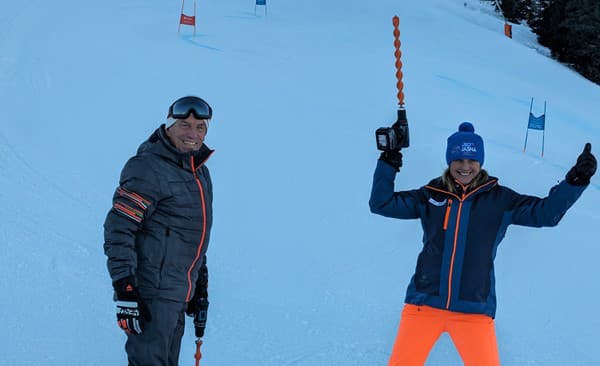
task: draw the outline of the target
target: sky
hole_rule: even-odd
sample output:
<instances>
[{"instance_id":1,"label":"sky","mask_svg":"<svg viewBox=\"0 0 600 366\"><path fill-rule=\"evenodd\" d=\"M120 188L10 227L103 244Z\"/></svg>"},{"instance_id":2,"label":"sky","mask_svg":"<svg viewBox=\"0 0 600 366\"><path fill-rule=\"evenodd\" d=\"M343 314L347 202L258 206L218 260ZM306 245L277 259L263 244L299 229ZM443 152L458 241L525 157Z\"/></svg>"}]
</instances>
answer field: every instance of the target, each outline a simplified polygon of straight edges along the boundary
<instances>
[{"instance_id":1,"label":"sky","mask_svg":"<svg viewBox=\"0 0 600 366\"><path fill-rule=\"evenodd\" d=\"M214 223L208 253L210 307L201 365L234 365L385 365L391 351L406 290L422 245L420 222L389 219L369 213L368 201L376 160L375 129L394 123L397 109L392 17L399 15L405 101L412 143L404 152L404 165L396 180L396 190L419 188L444 171L446 138L464 121L471 121L485 142L485 169L503 185L522 193L543 197L565 174L589 141L596 156L600 150L600 87L551 59L526 26L513 24L513 40L503 36L503 19L477 0L268 1L266 9L249 0L206 0L197 2L198 28L178 27L181 2L156 0L106 0L97 2L24 0L0 3L0 185L0 365L125 365L124 334L117 328L110 280L103 251L103 225L123 164L166 118L168 106L179 97L193 93L207 100L215 111L205 143L216 151L207 163L214 183ZM600 307L597 227L600 223L600 180L597 176L557 227L537 229L512 226L500 246L495 264L498 305L496 326L502 365L600 365L600 322L594 311ZM462 365L449 337L444 334L430 353L426 365ZM523 150L531 98L535 115L541 114L547 101L546 132L529 131L527 151ZM192 324L188 321L179 363L191 366L195 349ZM187 1L184 12L193 13L193 2Z\"/></svg>"}]
</instances>

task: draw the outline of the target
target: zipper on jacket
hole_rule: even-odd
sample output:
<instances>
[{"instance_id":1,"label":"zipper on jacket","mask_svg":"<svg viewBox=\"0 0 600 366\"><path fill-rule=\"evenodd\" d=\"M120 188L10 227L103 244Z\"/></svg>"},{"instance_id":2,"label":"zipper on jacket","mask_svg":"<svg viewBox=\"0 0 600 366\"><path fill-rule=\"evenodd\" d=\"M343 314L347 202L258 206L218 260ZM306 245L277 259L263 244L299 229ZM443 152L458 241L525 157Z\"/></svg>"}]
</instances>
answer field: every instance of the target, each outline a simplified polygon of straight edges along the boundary
<instances>
[{"instance_id":1,"label":"zipper on jacket","mask_svg":"<svg viewBox=\"0 0 600 366\"><path fill-rule=\"evenodd\" d=\"M191 296L191 292L193 285L191 279L191 275L192 271L199 259L205 239L206 235L207 220L206 215L206 207L204 194L204 190L198 176L195 168L193 155L190 156L191 170L199 190L202 209L202 215L203 219L202 226L202 232L200 242L197 249L196 255L193 261L188 270L187 277L188 285L188 289L185 301L189 302Z\"/></svg>"},{"instance_id":2,"label":"zipper on jacket","mask_svg":"<svg viewBox=\"0 0 600 366\"><path fill-rule=\"evenodd\" d=\"M448 221L451 210L452 204L452 199L448 199L448 202L445 214L443 225L443 229L444 231L447 230L448 225Z\"/></svg>"},{"instance_id":3,"label":"zipper on jacket","mask_svg":"<svg viewBox=\"0 0 600 366\"><path fill-rule=\"evenodd\" d=\"M448 283L448 294L446 306L446 309L449 309L452 295L452 283L454 264L457 247L459 227L460 225L460 219L462 208L464 198L463 194L463 199L459 200L459 206L457 211L457 215L456 219L452 254L449 268Z\"/></svg>"}]
</instances>

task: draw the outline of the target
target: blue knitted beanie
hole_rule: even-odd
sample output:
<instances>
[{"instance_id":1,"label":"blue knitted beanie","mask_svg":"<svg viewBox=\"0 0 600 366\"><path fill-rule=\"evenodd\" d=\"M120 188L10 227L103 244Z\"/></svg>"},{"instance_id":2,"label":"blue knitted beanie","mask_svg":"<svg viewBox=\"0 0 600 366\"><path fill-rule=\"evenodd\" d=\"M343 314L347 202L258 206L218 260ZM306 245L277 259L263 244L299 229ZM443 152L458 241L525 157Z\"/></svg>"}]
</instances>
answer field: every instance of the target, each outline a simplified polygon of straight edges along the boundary
<instances>
[{"instance_id":1,"label":"blue knitted beanie","mask_svg":"<svg viewBox=\"0 0 600 366\"><path fill-rule=\"evenodd\" d=\"M460 124L458 131L453 134L448 138L447 143L446 158L448 166L452 161L462 159L469 159L477 161L483 166L484 160L484 144L482 138L478 135L474 133L474 126L468 122L464 122Z\"/></svg>"}]
</instances>

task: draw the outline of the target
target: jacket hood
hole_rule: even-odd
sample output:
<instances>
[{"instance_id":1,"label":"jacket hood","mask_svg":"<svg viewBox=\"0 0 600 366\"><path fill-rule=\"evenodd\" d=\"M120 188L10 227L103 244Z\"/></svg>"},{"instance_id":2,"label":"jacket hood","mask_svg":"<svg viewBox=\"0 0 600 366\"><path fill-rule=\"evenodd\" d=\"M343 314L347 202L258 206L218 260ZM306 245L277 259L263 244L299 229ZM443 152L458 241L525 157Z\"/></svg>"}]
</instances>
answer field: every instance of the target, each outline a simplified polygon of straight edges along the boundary
<instances>
[{"instance_id":1,"label":"jacket hood","mask_svg":"<svg viewBox=\"0 0 600 366\"><path fill-rule=\"evenodd\" d=\"M139 146L137 151L137 155L152 154L158 155L168 160L172 161L183 168L190 167L190 157L193 155L196 169L207 160L214 151L209 148L203 143L201 147L198 151L188 152L180 152L171 142L166 133L166 125L163 124L155 130L148 139Z\"/></svg>"}]
</instances>

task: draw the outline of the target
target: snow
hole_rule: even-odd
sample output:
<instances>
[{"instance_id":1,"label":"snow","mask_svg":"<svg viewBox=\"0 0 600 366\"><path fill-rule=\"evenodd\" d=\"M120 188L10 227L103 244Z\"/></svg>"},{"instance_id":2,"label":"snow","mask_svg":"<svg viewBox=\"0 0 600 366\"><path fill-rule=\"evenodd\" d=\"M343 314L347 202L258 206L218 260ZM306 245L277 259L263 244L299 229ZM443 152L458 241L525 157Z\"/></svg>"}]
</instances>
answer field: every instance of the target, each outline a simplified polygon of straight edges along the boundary
<instances>
[{"instance_id":1,"label":"snow","mask_svg":"<svg viewBox=\"0 0 600 366\"><path fill-rule=\"evenodd\" d=\"M443 172L446 137L463 121L472 121L486 142L485 168L504 185L526 194L542 196L565 175L589 140L597 157L600 146L600 88L552 59L524 25L513 25L513 40L503 36L503 20L478 1L435 0L417 1L270 1L267 15L250 0L198 1L198 34L193 38L191 26L176 30L181 3L175 1L105 0L99 2L20 0L0 4L0 107L3 113L0 132L0 280L0 365L125 365L124 334L116 327L112 291L103 253L103 222L123 163L165 118L168 106L175 98L191 93L206 98L216 111L206 143L217 151L208 162L214 181L214 225L209 251L210 309L201 365L386 365L394 339L406 288L415 265L422 235L419 222L387 219L370 213L367 204L376 158L374 130L395 121L396 101L392 17L399 14L406 103L412 145L404 151L405 165L397 179L397 189L417 188ZM498 306L496 325L502 365L600 365L599 320L593 311L600 307L597 227L600 223L600 182L597 177L557 227L540 229L511 227L498 252L496 263ZM522 152L531 97L535 116L542 113L544 99L548 102L544 157L540 156L542 132L530 130L527 152ZM449 337L442 336L432 351L426 365L462 365ZM192 324L188 321L179 364L192 364L195 349Z\"/></svg>"}]
</instances>

